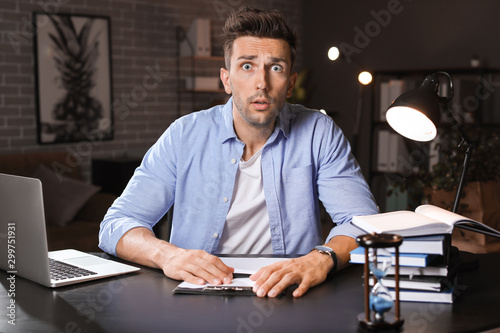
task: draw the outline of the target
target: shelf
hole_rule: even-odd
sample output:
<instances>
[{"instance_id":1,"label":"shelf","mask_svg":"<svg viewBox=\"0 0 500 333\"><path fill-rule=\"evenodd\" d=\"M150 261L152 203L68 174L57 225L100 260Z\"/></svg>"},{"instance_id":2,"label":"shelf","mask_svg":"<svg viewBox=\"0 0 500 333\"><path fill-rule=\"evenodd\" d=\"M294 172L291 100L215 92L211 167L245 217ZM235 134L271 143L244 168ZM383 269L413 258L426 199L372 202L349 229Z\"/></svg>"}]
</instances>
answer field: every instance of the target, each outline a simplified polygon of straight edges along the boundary
<instances>
[{"instance_id":1,"label":"shelf","mask_svg":"<svg viewBox=\"0 0 500 333\"><path fill-rule=\"evenodd\" d=\"M454 88L454 96L450 105L450 109L464 127L470 127L469 135L481 136L485 133L497 131L500 127L500 115L497 111L500 104L500 94L495 88L500 73L500 69L492 68L470 68L412 69L374 71L372 88L370 118L370 143L369 160L370 166L368 180L378 203L383 211L387 208L386 204L392 200L387 195L387 189L394 185L405 181L406 177L413 176L420 170L429 170L436 162L443 161L448 157L437 154L436 145L440 144L439 140L428 143L419 143L406 139L401 140L385 120L384 112L392 101L406 91L419 87L425 76L438 72L446 72L452 77ZM443 116L438 126L443 132L453 127L452 123Z\"/></svg>"},{"instance_id":2,"label":"shelf","mask_svg":"<svg viewBox=\"0 0 500 333\"><path fill-rule=\"evenodd\" d=\"M194 48L190 41L190 52L182 52L181 43L185 40L189 41L185 30L179 26L176 33L177 47L176 72L177 80L177 116L180 117L186 110L186 106L182 106L183 100L186 101L186 96L190 97L190 108L186 111L190 112L213 106L212 103L199 103L200 99L209 100L209 96L203 95L199 98L196 97L197 94L212 94L214 99L219 100L221 94L225 94L225 90L221 88L220 79L217 85L212 78L218 78L220 74L220 66L224 64L225 60L224 56L213 56L215 55L203 56L195 55ZM205 78L205 80L196 80L198 78ZM206 80L207 76L212 80ZM209 52L200 54L211 54ZM210 73L213 69L213 75ZM190 81L186 81L189 77Z\"/></svg>"}]
</instances>

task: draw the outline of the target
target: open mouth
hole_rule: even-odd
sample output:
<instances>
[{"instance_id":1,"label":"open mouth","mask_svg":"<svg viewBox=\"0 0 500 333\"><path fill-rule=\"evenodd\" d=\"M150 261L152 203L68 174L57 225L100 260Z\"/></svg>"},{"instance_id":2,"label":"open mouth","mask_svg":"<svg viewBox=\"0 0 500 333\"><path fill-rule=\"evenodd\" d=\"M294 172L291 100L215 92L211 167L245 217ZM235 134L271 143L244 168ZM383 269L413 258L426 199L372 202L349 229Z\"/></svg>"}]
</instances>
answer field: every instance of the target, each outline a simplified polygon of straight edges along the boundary
<instances>
[{"instance_id":1,"label":"open mouth","mask_svg":"<svg viewBox=\"0 0 500 333\"><path fill-rule=\"evenodd\" d=\"M258 99L260 100L255 100L251 103L254 108L258 110L264 110L268 108L270 104L270 103L265 100L262 100Z\"/></svg>"}]
</instances>

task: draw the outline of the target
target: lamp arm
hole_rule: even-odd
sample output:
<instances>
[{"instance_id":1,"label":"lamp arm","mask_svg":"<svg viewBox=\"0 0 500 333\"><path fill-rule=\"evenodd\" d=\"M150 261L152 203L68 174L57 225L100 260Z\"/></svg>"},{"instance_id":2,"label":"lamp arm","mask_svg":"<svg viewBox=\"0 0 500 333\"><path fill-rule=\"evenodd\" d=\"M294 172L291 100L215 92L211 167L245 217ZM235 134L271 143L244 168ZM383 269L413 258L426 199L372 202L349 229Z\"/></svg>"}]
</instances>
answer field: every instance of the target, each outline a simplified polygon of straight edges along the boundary
<instances>
[{"instance_id":1,"label":"lamp arm","mask_svg":"<svg viewBox=\"0 0 500 333\"><path fill-rule=\"evenodd\" d=\"M460 134L463 140L459 143L458 148L459 150L463 151L463 147L465 150L465 156L463 164L462 171L457 189L453 207L452 212L456 213L458 209L461 195L465 181L466 176L471 155L474 147L474 143L470 139L460 125L456 123L455 128Z\"/></svg>"},{"instance_id":2,"label":"lamp arm","mask_svg":"<svg viewBox=\"0 0 500 333\"><path fill-rule=\"evenodd\" d=\"M439 81L437 77L439 75L441 75L446 76L448 81L448 87L449 91L448 92L448 96L442 98L445 98L447 103L448 102L451 101L454 96L454 87L452 79L450 75L446 72L442 71L439 71L432 74L432 75L438 83ZM436 88L437 90L437 85Z\"/></svg>"},{"instance_id":3,"label":"lamp arm","mask_svg":"<svg viewBox=\"0 0 500 333\"><path fill-rule=\"evenodd\" d=\"M468 145L467 145L462 171L457 189L453 207L452 212L457 213L458 208L463 187L469 163L473 148L472 144ZM460 146L465 140L459 145L460 148Z\"/></svg>"},{"instance_id":4,"label":"lamp arm","mask_svg":"<svg viewBox=\"0 0 500 333\"><path fill-rule=\"evenodd\" d=\"M456 213L458 209L463 188L472 152L474 145L473 141L472 141L462 128L459 121L454 117L449 105L454 95L454 91L453 82L450 75L446 72L440 71L433 74L434 78L439 75L443 75L447 77L449 84L449 92L447 97L439 97L440 102L442 109L448 111L453 124L455 128L459 133L462 139L458 146L459 150L463 151L463 147L465 150L465 156L459 182L457 189L453 206L452 212Z\"/></svg>"},{"instance_id":5,"label":"lamp arm","mask_svg":"<svg viewBox=\"0 0 500 333\"><path fill-rule=\"evenodd\" d=\"M466 151L467 151L469 147L474 146L474 143L469 137L460 125L461 124L455 123L454 126L461 136L462 140L460 144L459 143L458 148L462 148L462 146L465 146Z\"/></svg>"}]
</instances>

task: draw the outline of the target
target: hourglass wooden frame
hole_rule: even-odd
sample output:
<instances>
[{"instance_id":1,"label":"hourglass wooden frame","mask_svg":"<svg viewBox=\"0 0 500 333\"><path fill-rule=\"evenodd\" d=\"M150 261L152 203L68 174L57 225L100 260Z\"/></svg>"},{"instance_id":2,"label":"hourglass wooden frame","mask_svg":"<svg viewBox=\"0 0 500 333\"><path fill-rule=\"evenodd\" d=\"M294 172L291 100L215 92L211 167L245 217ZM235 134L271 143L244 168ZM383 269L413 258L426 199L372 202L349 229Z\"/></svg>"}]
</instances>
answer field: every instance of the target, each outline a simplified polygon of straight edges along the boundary
<instances>
[{"instance_id":1,"label":"hourglass wooden frame","mask_svg":"<svg viewBox=\"0 0 500 333\"><path fill-rule=\"evenodd\" d=\"M365 312L358 315L358 324L362 327L372 330L385 329L399 329L403 324L405 320L401 317L400 310L399 285L399 247L403 241L403 237L392 234L379 234L373 233L360 236L356 239L357 243L365 249L364 280L364 302ZM386 321L385 318L378 320L372 317L370 306L370 297L371 289L369 283L370 270L369 265L370 261L369 254L370 249L374 249L374 251L387 248L395 248L395 256L395 305L394 303L395 310L394 320L391 322ZM376 280L375 276L372 277Z\"/></svg>"}]
</instances>

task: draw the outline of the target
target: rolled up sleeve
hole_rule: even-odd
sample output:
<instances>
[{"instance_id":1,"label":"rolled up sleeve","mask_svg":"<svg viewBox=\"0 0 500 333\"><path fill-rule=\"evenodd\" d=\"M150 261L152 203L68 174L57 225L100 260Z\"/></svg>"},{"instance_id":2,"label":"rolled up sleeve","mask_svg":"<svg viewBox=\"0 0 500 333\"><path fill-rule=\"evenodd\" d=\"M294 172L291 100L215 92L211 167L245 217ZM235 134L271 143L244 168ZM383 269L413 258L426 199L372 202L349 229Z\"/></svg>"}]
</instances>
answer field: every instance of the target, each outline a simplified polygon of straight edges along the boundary
<instances>
[{"instance_id":1,"label":"rolled up sleeve","mask_svg":"<svg viewBox=\"0 0 500 333\"><path fill-rule=\"evenodd\" d=\"M163 217L173 204L175 187L175 169L171 160L173 154L171 148L167 153L165 149L169 134L168 130L146 154L141 164L137 169L121 195L109 209L101 223L99 235L99 247L108 254L116 255L116 247L118 242L125 233L134 228L141 227L153 230L153 226Z\"/></svg>"}]
</instances>

